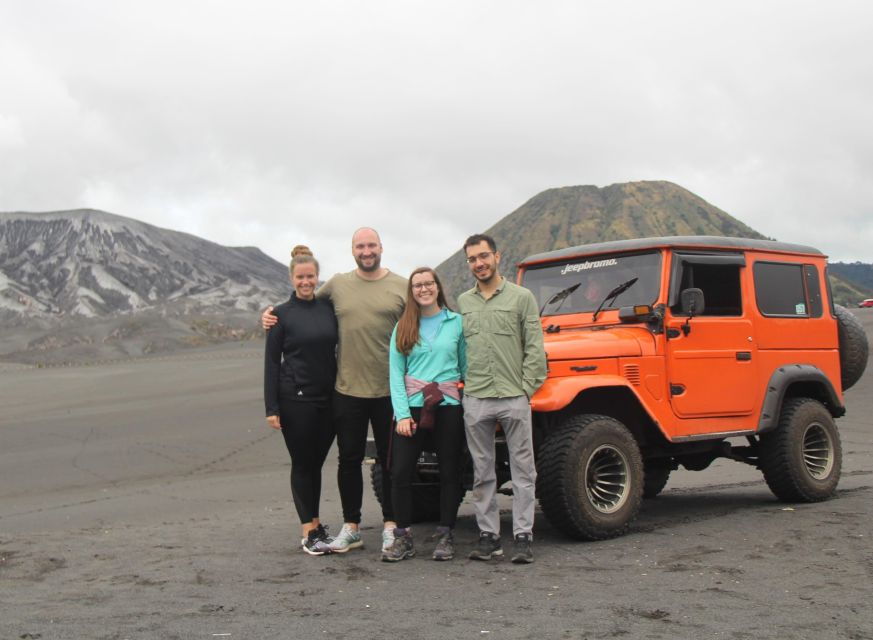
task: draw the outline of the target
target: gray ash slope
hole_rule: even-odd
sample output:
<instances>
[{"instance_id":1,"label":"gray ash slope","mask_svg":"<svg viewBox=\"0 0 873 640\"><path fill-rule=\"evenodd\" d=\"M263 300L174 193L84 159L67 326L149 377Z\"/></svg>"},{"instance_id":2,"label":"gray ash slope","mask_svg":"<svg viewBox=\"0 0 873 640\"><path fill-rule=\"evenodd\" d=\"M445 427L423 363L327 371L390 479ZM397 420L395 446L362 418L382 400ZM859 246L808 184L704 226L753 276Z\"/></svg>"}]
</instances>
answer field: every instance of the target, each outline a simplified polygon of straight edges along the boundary
<instances>
[{"instance_id":1,"label":"gray ash slope","mask_svg":"<svg viewBox=\"0 0 873 640\"><path fill-rule=\"evenodd\" d=\"M266 301L281 300L288 292L286 267L254 247L225 247L189 234L160 228L132 219L100 211L87 209L41 213L14 212L0 213L0 316L5 320L69 317L95 318L169 306L181 313L213 313L257 310Z\"/></svg>"}]
</instances>

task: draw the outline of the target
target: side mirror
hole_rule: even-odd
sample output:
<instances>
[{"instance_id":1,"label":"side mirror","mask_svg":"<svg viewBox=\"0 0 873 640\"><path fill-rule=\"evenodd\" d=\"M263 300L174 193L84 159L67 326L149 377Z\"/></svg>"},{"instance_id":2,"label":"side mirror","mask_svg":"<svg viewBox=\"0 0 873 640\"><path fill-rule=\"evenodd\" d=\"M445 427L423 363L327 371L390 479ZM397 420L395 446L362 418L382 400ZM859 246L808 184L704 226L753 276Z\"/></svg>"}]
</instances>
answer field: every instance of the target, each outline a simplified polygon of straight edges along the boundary
<instances>
[{"instance_id":1,"label":"side mirror","mask_svg":"<svg viewBox=\"0 0 873 640\"><path fill-rule=\"evenodd\" d=\"M698 288L689 288L680 292L680 305L683 312L689 316L681 327L683 335L688 336L691 331L690 321L692 317L702 314L705 308L703 291Z\"/></svg>"},{"instance_id":2,"label":"side mirror","mask_svg":"<svg viewBox=\"0 0 873 640\"><path fill-rule=\"evenodd\" d=\"M701 315L705 309L704 295L701 289L697 288L689 288L680 292L680 305L683 313L688 315L689 317Z\"/></svg>"}]
</instances>

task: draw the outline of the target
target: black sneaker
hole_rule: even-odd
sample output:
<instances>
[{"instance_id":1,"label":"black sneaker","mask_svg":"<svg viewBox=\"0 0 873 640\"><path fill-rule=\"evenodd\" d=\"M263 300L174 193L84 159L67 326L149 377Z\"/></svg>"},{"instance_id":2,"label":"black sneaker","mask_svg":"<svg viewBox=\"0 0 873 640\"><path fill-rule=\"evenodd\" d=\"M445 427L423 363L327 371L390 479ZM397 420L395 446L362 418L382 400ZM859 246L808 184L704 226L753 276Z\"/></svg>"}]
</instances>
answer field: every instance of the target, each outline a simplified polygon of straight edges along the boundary
<instances>
[{"instance_id":1,"label":"black sneaker","mask_svg":"<svg viewBox=\"0 0 873 640\"><path fill-rule=\"evenodd\" d=\"M412 534L408 529L404 535L398 535L395 529L394 541L390 547L382 551L381 560L387 562L397 562L415 556Z\"/></svg>"},{"instance_id":2,"label":"black sneaker","mask_svg":"<svg viewBox=\"0 0 873 640\"><path fill-rule=\"evenodd\" d=\"M515 535L513 554L511 560L513 563L520 564L528 564L534 561L533 555L531 549L531 534L525 533Z\"/></svg>"},{"instance_id":3,"label":"black sneaker","mask_svg":"<svg viewBox=\"0 0 873 640\"><path fill-rule=\"evenodd\" d=\"M330 536L327 530L330 527L327 525L319 524L316 529L318 533L318 538L326 544L330 544L335 539L331 536Z\"/></svg>"},{"instance_id":4,"label":"black sneaker","mask_svg":"<svg viewBox=\"0 0 873 640\"><path fill-rule=\"evenodd\" d=\"M437 561L444 561L453 559L454 555L453 535L450 529L448 532L437 532L434 537L438 539L436 546L433 553L433 559Z\"/></svg>"},{"instance_id":5,"label":"black sneaker","mask_svg":"<svg viewBox=\"0 0 873 640\"><path fill-rule=\"evenodd\" d=\"M326 534L322 528L311 529L306 538L302 539L302 550L308 554L317 556L329 554L332 551L325 540Z\"/></svg>"},{"instance_id":6,"label":"black sneaker","mask_svg":"<svg viewBox=\"0 0 873 640\"><path fill-rule=\"evenodd\" d=\"M480 531L479 540L476 547L469 553L469 558L479 560L489 560L493 557L498 557L503 555L500 539L497 535L489 532Z\"/></svg>"}]
</instances>

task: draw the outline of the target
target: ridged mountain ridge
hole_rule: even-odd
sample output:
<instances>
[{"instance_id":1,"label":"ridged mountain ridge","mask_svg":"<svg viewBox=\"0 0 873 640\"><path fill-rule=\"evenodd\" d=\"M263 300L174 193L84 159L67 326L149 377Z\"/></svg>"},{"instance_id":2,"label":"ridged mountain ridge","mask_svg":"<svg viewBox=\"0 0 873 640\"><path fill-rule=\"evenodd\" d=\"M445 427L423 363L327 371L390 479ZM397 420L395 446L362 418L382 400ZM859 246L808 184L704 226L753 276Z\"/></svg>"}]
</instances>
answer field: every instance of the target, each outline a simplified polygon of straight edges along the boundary
<instances>
[{"instance_id":1,"label":"ridged mountain ridge","mask_svg":"<svg viewBox=\"0 0 873 640\"><path fill-rule=\"evenodd\" d=\"M686 189L667 181L641 181L598 187L589 185L554 188L541 192L485 231L494 237L502 256L501 272L512 280L515 276L515 265L526 256L545 251L604 241L655 236L698 235L732 236L764 239L763 235ZM460 249L436 268L447 290L456 296L474 284Z\"/></svg>"},{"instance_id":2,"label":"ridged mountain ridge","mask_svg":"<svg viewBox=\"0 0 873 640\"><path fill-rule=\"evenodd\" d=\"M184 303L185 310L203 312L236 309L255 309L266 300L284 296L287 289L287 268L253 247L226 247L186 233L164 229L133 219L97 210L82 209L41 213L17 212L0 213L0 312L4 316L79 316L92 317L139 310L177 301Z\"/></svg>"}]
</instances>

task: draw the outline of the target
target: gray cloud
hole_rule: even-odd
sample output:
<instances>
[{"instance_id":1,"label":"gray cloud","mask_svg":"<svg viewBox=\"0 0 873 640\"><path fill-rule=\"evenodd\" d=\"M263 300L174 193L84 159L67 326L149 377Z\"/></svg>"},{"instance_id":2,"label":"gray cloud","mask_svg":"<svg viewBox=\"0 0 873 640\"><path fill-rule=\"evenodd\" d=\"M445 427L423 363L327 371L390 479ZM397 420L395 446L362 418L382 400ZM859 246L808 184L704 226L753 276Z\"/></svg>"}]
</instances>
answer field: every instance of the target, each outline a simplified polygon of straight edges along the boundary
<instances>
[{"instance_id":1,"label":"gray cloud","mask_svg":"<svg viewBox=\"0 0 873 640\"><path fill-rule=\"evenodd\" d=\"M797 3L366 2L282 3L151 2L147 3L5 2L0 9L0 154L8 160L0 174L0 210L40 210L92 206L231 245L256 245L284 262L293 243L306 242L320 255L326 272L350 269L349 238L352 229L367 224L382 230L386 264L399 271L443 260L467 234L486 228L539 191L555 186L663 179L679 183L769 236L817 246L835 258L871 260L873 183L867 178L873 161L873 132L867 123L873 96L873 51L868 43L873 9L863 2L836 2L827 6Z\"/></svg>"}]
</instances>

